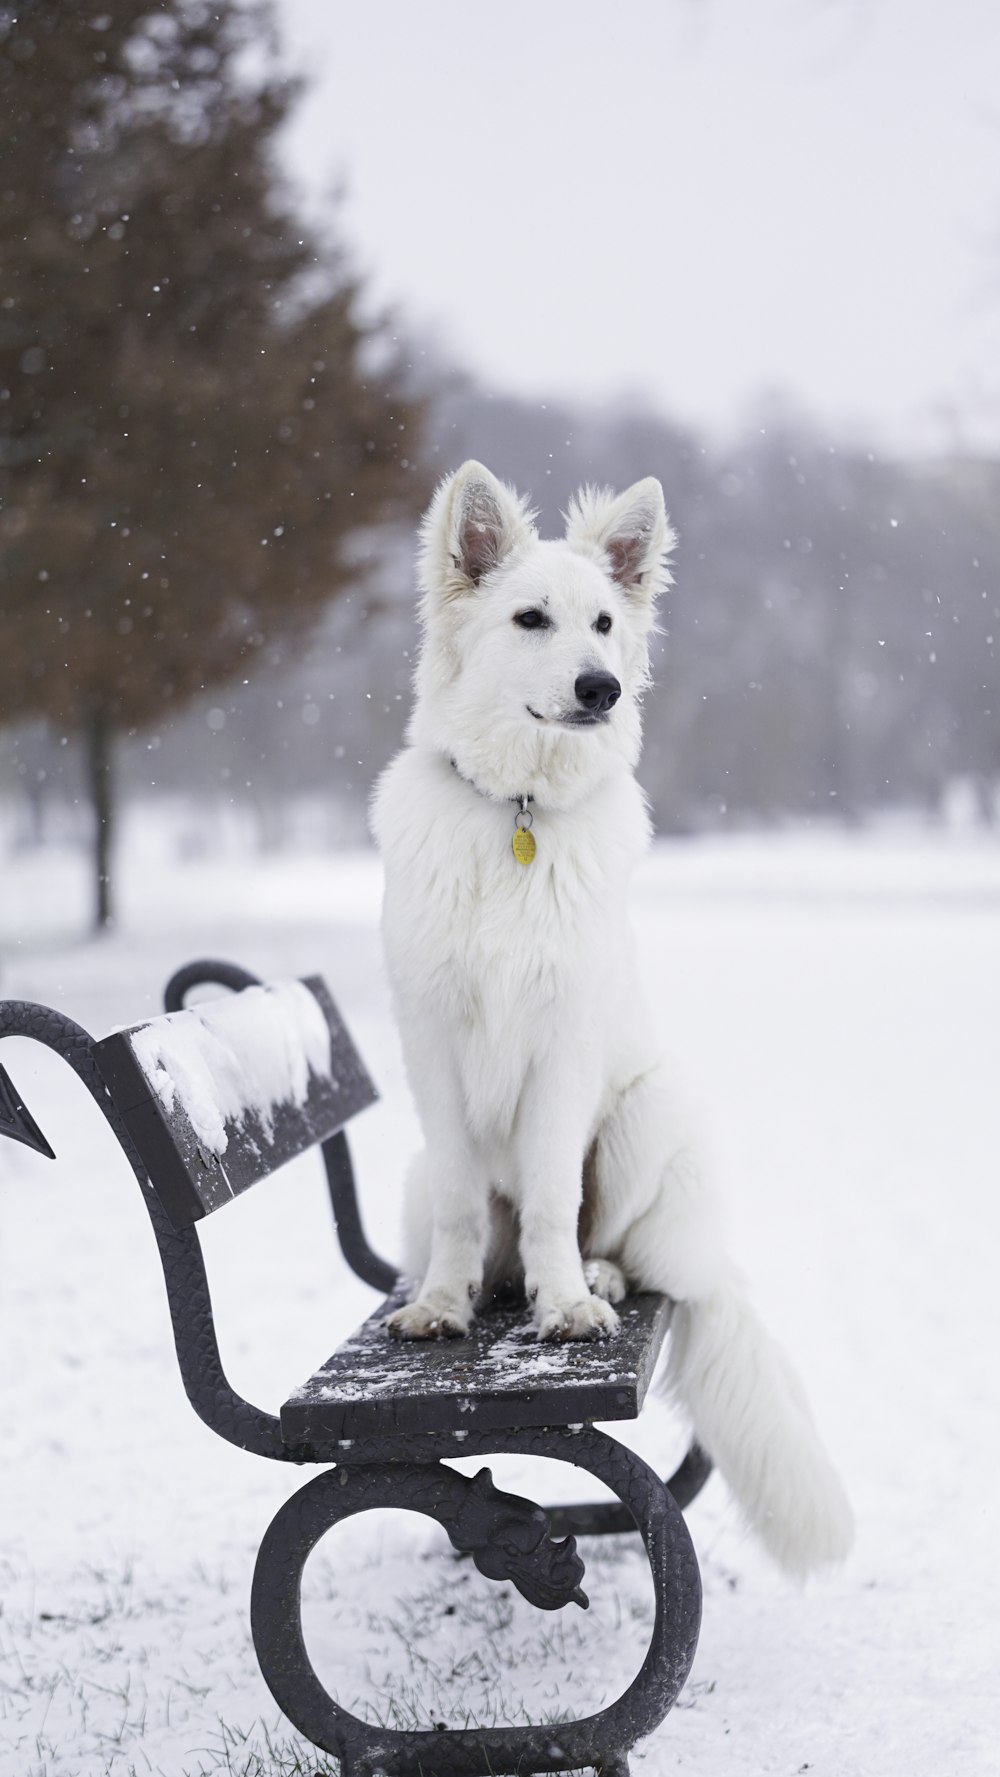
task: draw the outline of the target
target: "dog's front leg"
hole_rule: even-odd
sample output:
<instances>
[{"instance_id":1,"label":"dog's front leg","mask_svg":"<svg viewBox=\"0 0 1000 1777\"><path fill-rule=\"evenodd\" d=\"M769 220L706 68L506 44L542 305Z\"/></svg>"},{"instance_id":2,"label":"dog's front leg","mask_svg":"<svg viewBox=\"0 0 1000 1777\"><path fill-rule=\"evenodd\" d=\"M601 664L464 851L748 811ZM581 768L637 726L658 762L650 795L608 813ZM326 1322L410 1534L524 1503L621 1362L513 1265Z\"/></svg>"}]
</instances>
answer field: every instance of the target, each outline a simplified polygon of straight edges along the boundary
<instances>
[{"instance_id":1,"label":"dog's front leg","mask_svg":"<svg viewBox=\"0 0 1000 1777\"><path fill-rule=\"evenodd\" d=\"M582 1189L582 1165L588 1129L588 1094L569 1068L537 1068L527 1082L519 1111L517 1137L520 1184L521 1251L527 1296L534 1308L535 1327L540 1340L605 1338L618 1330L618 1317L608 1302L591 1293L585 1278L578 1240L578 1220Z\"/></svg>"},{"instance_id":2,"label":"dog's front leg","mask_svg":"<svg viewBox=\"0 0 1000 1777\"><path fill-rule=\"evenodd\" d=\"M427 1146L416 1162L420 1177L411 1179L410 1190L418 1186L430 1223L430 1259L418 1293L413 1301L394 1312L385 1323L391 1334L412 1339L461 1336L467 1331L474 1301L481 1287L488 1234L488 1181L485 1160L466 1129L459 1084L445 1064L433 1080L417 1087L418 1103Z\"/></svg>"}]
</instances>

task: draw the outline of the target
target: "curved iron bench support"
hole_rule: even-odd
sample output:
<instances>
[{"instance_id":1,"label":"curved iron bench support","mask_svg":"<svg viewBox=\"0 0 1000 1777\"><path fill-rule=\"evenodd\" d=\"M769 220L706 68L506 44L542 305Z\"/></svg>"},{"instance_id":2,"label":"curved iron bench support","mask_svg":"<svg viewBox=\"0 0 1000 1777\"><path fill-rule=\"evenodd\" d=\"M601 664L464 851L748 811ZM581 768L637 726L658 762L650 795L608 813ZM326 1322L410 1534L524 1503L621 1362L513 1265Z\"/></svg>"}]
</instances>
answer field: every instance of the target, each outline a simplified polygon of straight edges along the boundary
<instances>
[{"instance_id":1,"label":"curved iron bench support","mask_svg":"<svg viewBox=\"0 0 1000 1777\"><path fill-rule=\"evenodd\" d=\"M583 1568L572 1538L553 1544L548 1516L535 1505L494 1489L488 1469L470 1480L439 1461L400 1462L373 1444L309 1482L283 1505L263 1538L254 1576L250 1611L254 1644L264 1677L280 1708L307 1738L341 1760L344 1777L434 1772L438 1777L490 1777L493 1773L573 1771L590 1766L607 1777L628 1773L628 1749L657 1726L675 1701L690 1671L700 1628L701 1590L697 1561L681 1511L662 1481L638 1456L601 1431L587 1426L489 1434L460 1443L439 1437L442 1456L487 1448L564 1460L589 1470L615 1492L642 1537L652 1573L656 1603L651 1641L638 1676L611 1705L584 1719L543 1725L397 1731L363 1722L331 1698L314 1671L301 1632L301 1578L309 1554L326 1531L354 1514L389 1506L432 1516L491 1579L509 1579L534 1605L550 1609L585 1601L578 1587Z\"/></svg>"}]
</instances>

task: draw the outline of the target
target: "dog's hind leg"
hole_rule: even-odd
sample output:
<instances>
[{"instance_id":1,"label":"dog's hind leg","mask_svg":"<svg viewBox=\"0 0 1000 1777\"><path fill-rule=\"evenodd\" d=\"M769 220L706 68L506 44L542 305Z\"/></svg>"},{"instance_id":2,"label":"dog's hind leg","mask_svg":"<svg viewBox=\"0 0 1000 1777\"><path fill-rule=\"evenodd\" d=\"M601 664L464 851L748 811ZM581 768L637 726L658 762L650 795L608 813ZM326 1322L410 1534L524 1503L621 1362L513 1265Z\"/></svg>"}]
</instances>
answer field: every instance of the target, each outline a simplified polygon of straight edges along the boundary
<instances>
[{"instance_id":1,"label":"dog's hind leg","mask_svg":"<svg viewBox=\"0 0 1000 1777\"><path fill-rule=\"evenodd\" d=\"M698 1442L714 1460L750 1524L779 1563L797 1575L847 1554L853 1532L849 1503L816 1431L802 1387L783 1352L764 1327L748 1299L742 1279L726 1253L710 1189L672 1111L669 1091L656 1070L625 1092L599 1133L596 1163L598 1198L593 1231L595 1242L617 1234L612 1246L633 1284L672 1295L675 1303L665 1384L689 1412ZM631 1185L636 1214L623 1231L609 1227L628 1207ZM661 1160L655 1167L658 1135Z\"/></svg>"},{"instance_id":2,"label":"dog's hind leg","mask_svg":"<svg viewBox=\"0 0 1000 1777\"><path fill-rule=\"evenodd\" d=\"M612 1261L601 1258L592 1258L584 1262L584 1276L591 1294L613 1304L619 1304L627 1295L627 1283L623 1272L619 1266Z\"/></svg>"},{"instance_id":3,"label":"dog's hind leg","mask_svg":"<svg viewBox=\"0 0 1000 1777\"><path fill-rule=\"evenodd\" d=\"M581 1243L585 1261L612 1255L633 1288L661 1291L678 1300L701 1295L730 1277L733 1271L726 1253L715 1196L691 1146L688 1127L662 1066L655 1066L622 1091L600 1127L584 1173L584 1206L581 1221Z\"/></svg>"}]
</instances>

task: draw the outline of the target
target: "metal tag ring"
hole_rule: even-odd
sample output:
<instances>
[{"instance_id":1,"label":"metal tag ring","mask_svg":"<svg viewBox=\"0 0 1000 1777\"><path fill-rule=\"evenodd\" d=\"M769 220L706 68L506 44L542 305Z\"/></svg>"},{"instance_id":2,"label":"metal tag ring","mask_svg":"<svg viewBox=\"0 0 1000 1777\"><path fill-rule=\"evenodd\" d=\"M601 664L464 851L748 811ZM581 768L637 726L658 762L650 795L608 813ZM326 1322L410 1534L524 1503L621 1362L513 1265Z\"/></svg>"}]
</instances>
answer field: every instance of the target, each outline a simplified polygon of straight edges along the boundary
<instances>
[{"instance_id":1,"label":"metal tag ring","mask_svg":"<svg viewBox=\"0 0 1000 1777\"><path fill-rule=\"evenodd\" d=\"M515 817L515 827L530 830L533 822L533 816L529 810L519 810Z\"/></svg>"}]
</instances>

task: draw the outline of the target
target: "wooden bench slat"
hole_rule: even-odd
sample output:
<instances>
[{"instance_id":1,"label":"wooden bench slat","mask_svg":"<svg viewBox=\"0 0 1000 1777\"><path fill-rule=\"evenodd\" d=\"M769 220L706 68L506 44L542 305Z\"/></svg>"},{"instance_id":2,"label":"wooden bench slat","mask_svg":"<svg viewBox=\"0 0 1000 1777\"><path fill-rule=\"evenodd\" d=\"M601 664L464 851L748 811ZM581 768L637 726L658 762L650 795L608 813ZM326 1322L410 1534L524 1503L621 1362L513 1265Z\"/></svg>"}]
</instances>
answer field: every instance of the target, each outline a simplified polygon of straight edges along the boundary
<instances>
[{"instance_id":1,"label":"wooden bench slat","mask_svg":"<svg viewBox=\"0 0 1000 1777\"><path fill-rule=\"evenodd\" d=\"M599 1342L539 1343L534 1337L525 1309L494 1309L476 1318L466 1338L415 1342L399 1341L389 1336L381 1322L403 1298L389 1298L283 1406L280 1417L283 1441L290 1447L361 1438L390 1438L414 1433L497 1430L633 1418L639 1413L669 1323L670 1299L653 1293L631 1296L618 1308L622 1326L616 1338Z\"/></svg>"},{"instance_id":2,"label":"wooden bench slat","mask_svg":"<svg viewBox=\"0 0 1000 1777\"><path fill-rule=\"evenodd\" d=\"M213 1212L299 1154L332 1136L378 1095L321 976L311 976L300 982L257 986L119 1031L94 1044L93 1055L172 1225L179 1229ZM202 1066L205 1041L211 1058L224 1064L227 1080L214 1103L211 1090L198 1097L197 1081L211 1079L211 1069ZM240 1067L246 1075L246 1095L241 1103ZM288 989L309 990L306 1000ZM274 1063L274 1078L268 1076L267 1061Z\"/></svg>"}]
</instances>

